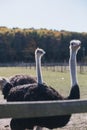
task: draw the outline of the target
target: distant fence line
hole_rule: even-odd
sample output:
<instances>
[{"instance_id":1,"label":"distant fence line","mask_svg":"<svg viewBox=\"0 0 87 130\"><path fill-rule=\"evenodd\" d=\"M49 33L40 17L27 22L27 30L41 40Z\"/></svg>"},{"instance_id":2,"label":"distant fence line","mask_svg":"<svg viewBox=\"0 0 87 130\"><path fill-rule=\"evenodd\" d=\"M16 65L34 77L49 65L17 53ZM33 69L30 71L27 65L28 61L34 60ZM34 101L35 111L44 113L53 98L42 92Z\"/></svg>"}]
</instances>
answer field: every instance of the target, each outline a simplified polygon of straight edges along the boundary
<instances>
[{"instance_id":1,"label":"distant fence line","mask_svg":"<svg viewBox=\"0 0 87 130\"><path fill-rule=\"evenodd\" d=\"M65 72L69 71L69 63L42 63L42 68L46 68L44 69L49 70L56 72L55 71L61 72ZM29 66L30 70L33 66L35 69L36 64L35 66L35 63L26 63L22 62L20 63L0 63L0 67L24 67L28 68ZM85 63L79 63L77 66L77 70L79 73L83 73L87 72L87 64Z\"/></svg>"}]
</instances>

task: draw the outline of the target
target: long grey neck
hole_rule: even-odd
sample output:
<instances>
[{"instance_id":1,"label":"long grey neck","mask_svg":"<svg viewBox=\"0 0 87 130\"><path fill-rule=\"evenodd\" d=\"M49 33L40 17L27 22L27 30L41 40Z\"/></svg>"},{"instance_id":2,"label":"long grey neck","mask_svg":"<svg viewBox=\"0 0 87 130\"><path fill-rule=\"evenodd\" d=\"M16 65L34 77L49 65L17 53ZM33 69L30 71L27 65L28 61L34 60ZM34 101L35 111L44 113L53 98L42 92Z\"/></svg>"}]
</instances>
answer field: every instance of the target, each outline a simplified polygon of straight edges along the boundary
<instances>
[{"instance_id":1,"label":"long grey neck","mask_svg":"<svg viewBox=\"0 0 87 130\"><path fill-rule=\"evenodd\" d=\"M38 56L36 56L36 69L37 79L37 83L42 84L43 83L41 70L41 56L39 59Z\"/></svg>"},{"instance_id":2,"label":"long grey neck","mask_svg":"<svg viewBox=\"0 0 87 130\"><path fill-rule=\"evenodd\" d=\"M74 53L71 49L70 52L70 61L69 59L70 69L71 81L71 85L74 86L77 84L77 77L76 64L77 66L76 61L76 56L77 52L75 51Z\"/></svg>"}]
</instances>

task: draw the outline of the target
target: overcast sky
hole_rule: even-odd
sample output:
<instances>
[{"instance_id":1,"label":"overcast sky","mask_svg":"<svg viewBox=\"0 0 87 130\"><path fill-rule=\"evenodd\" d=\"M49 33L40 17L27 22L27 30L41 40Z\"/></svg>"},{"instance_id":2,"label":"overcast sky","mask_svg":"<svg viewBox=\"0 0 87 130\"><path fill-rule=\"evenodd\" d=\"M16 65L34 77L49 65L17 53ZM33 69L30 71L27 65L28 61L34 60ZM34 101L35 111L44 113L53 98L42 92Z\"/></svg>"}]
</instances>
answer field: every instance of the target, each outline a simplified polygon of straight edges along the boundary
<instances>
[{"instance_id":1,"label":"overcast sky","mask_svg":"<svg viewBox=\"0 0 87 130\"><path fill-rule=\"evenodd\" d=\"M0 0L0 26L5 26L11 28L15 27L24 28L32 28L32 27L37 29L41 28L54 29L61 31L60 30L74 31L79 32L87 32L87 0Z\"/></svg>"}]
</instances>

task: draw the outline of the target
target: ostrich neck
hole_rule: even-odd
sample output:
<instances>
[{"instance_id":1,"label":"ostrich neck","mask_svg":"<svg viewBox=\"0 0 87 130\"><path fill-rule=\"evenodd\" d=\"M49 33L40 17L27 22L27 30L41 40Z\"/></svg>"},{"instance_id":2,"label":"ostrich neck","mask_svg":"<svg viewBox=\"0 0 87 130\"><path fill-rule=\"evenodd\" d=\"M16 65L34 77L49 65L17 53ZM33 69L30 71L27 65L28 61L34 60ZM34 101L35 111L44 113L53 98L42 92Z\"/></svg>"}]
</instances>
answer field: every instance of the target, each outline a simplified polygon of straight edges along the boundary
<instances>
[{"instance_id":1,"label":"ostrich neck","mask_svg":"<svg viewBox=\"0 0 87 130\"><path fill-rule=\"evenodd\" d=\"M37 83L42 84L43 83L41 70L41 56L40 58L36 57L36 67L37 79Z\"/></svg>"},{"instance_id":2,"label":"ostrich neck","mask_svg":"<svg viewBox=\"0 0 87 130\"><path fill-rule=\"evenodd\" d=\"M69 59L70 68L71 82L72 87L73 86L77 84L77 78L76 65L76 53L78 52L72 52L74 51L70 50L70 61Z\"/></svg>"}]
</instances>

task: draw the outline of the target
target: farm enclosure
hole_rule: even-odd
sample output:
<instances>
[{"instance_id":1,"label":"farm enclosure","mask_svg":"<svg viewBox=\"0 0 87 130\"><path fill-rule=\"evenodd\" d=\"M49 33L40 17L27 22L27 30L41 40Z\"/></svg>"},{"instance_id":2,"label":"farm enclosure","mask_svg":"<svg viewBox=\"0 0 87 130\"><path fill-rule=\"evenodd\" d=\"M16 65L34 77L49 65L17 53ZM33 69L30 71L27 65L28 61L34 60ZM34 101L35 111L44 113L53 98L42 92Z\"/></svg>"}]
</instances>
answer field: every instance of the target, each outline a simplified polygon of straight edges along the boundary
<instances>
[{"instance_id":1,"label":"farm enclosure","mask_svg":"<svg viewBox=\"0 0 87 130\"><path fill-rule=\"evenodd\" d=\"M56 72L50 69L50 67L48 68L44 68L43 66L42 70L44 83L45 81L47 84L52 86L61 93L66 96L70 93L69 92L71 85L70 87L70 82L69 71L62 72L62 73L58 71L56 71ZM87 128L86 121L87 123L87 115L86 113L84 114L77 114L73 115L69 123L64 128L58 129L56 130L86 130ZM35 76L36 75L35 68L33 67L29 68L31 67L5 67L1 67L0 70L0 76L3 76L8 77L12 75L20 73L21 74L27 74ZM85 72L84 74L80 74L78 70L78 80L80 87L81 95L81 99L87 98L87 86L86 88L87 84L86 81L87 77L87 73ZM5 123L7 123L8 124L6 120L1 119L1 124ZM9 128L7 127L4 128L0 130L9 130ZM1 102L3 98L1 94ZM7 124L3 124L5 125ZM9 120L8 121L9 123Z\"/></svg>"}]
</instances>

